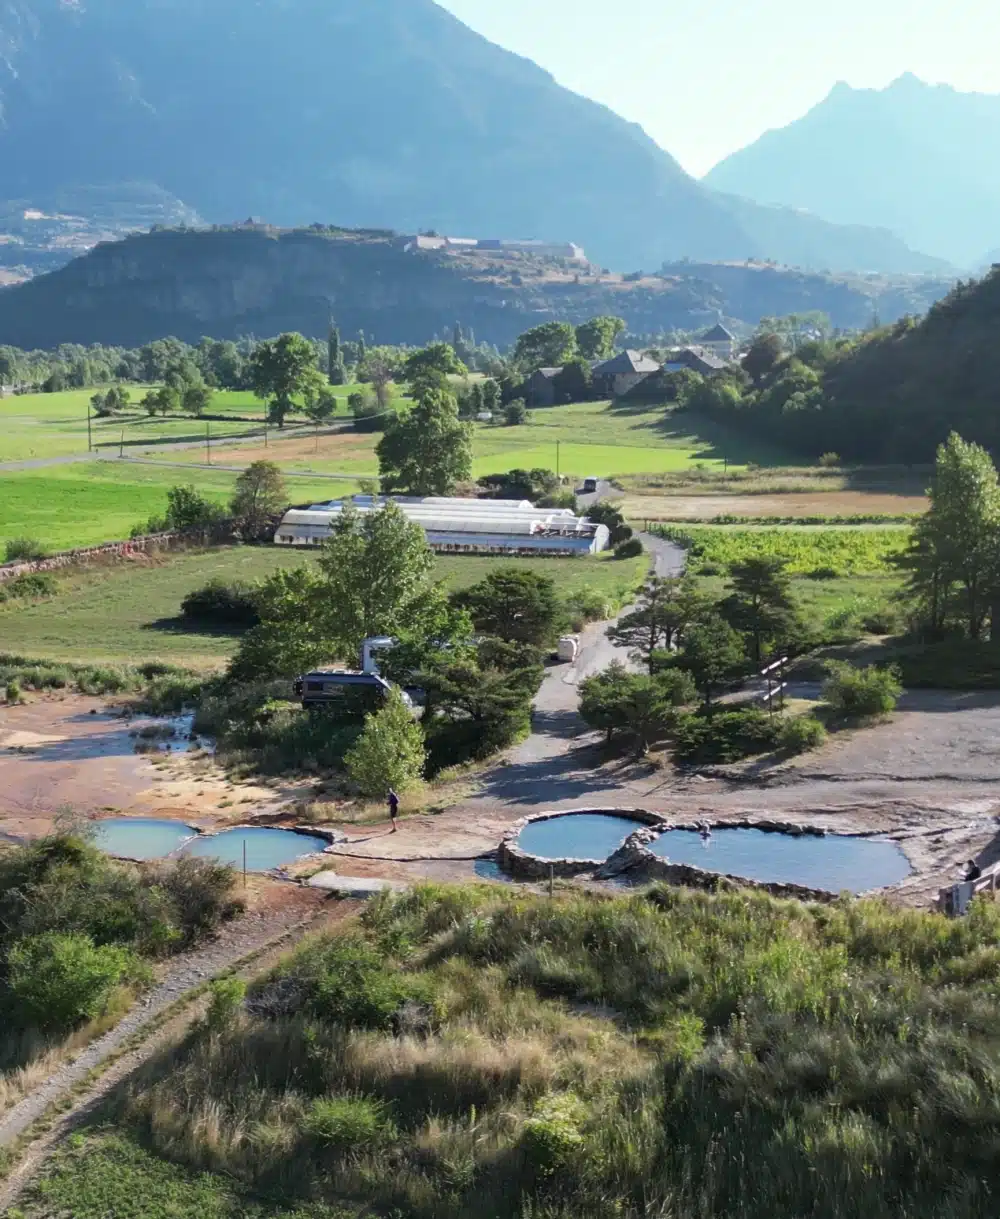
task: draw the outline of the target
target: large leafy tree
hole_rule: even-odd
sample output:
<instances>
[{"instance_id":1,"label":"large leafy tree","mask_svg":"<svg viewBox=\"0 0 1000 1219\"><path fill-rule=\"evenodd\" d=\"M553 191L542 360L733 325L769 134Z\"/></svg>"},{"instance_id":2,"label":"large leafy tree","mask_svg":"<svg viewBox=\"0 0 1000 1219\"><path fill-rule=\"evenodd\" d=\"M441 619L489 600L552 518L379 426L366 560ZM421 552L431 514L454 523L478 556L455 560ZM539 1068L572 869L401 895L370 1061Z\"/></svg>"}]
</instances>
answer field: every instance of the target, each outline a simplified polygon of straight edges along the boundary
<instances>
[{"instance_id":1,"label":"large leafy tree","mask_svg":"<svg viewBox=\"0 0 1000 1219\"><path fill-rule=\"evenodd\" d=\"M575 328L569 323L555 321L542 324L522 334L515 345L514 358L518 366L527 373L546 367L561 367L577 354L577 340Z\"/></svg>"},{"instance_id":2,"label":"large leafy tree","mask_svg":"<svg viewBox=\"0 0 1000 1219\"><path fill-rule=\"evenodd\" d=\"M786 642L795 627L797 616L786 561L778 558L760 556L731 565L730 595L720 604L720 611L729 624L747 637L751 657L759 667L768 644Z\"/></svg>"},{"instance_id":3,"label":"large leafy tree","mask_svg":"<svg viewBox=\"0 0 1000 1219\"><path fill-rule=\"evenodd\" d=\"M449 376L466 374L468 370L458 357L452 346L444 342L433 344L415 352L408 357L403 368L403 374L414 396L418 396L429 389L447 389Z\"/></svg>"},{"instance_id":4,"label":"large leafy tree","mask_svg":"<svg viewBox=\"0 0 1000 1219\"><path fill-rule=\"evenodd\" d=\"M957 597L959 614L970 639L980 639L991 610L997 604L1000 585L1000 483L994 463L984 449L952 433L938 451L934 484L929 492L930 509L917 527L908 562L913 571L912 586L930 610L937 626L942 625L952 599ZM993 614L993 638L1000 636L1000 616Z\"/></svg>"},{"instance_id":5,"label":"large leafy tree","mask_svg":"<svg viewBox=\"0 0 1000 1219\"><path fill-rule=\"evenodd\" d=\"M376 450L383 486L388 491L402 491L424 496L449 494L458 482L472 478L472 426L459 418L457 399L443 388L425 389L409 413L389 421Z\"/></svg>"},{"instance_id":6,"label":"large leafy tree","mask_svg":"<svg viewBox=\"0 0 1000 1219\"><path fill-rule=\"evenodd\" d=\"M766 377L774 371L785 355L785 346L782 337L775 332L761 334L755 338L742 361L742 367L751 378L756 387L760 387Z\"/></svg>"},{"instance_id":7,"label":"large leafy tree","mask_svg":"<svg viewBox=\"0 0 1000 1219\"><path fill-rule=\"evenodd\" d=\"M253 463L238 476L230 508L238 533L246 541L263 541L272 529L275 521L288 505L288 497L284 478L280 469L276 464L268 461L259 461Z\"/></svg>"},{"instance_id":8,"label":"large leafy tree","mask_svg":"<svg viewBox=\"0 0 1000 1219\"><path fill-rule=\"evenodd\" d=\"M506 567L490 573L485 579L456 598L457 603L468 611L477 630L507 641L541 646L551 642L557 628L560 606L554 580L535 572Z\"/></svg>"},{"instance_id":9,"label":"large leafy tree","mask_svg":"<svg viewBox=\"0 0 1000 1219\"><path fill-rule=\"evenodd\" d=\"M250 379L254 393L268 404L269 419L280 427L284 426L286 416L301 404L297 399L304 400L317 393L323 382L316 360L316 351L312 343L298 333L286 333L277 338L261 342L254 350L250 363Z\"/></svg>"},{"instance_id":10,"label":"large leafy tree","mask_svg":"<svg viewBox=\"0 0 1000 1219\"><path fill-rule=\"evenodd\" d=\"M315 570L302 568L277 574L262 584L259 596L260 625L246 635L230 668L230 676L237 681L290 677L313 666L337 660L357 665L363 640L379 635L428 637L438 629L446 610L444 594L432 582L433 557L421 528L409 521L394 503L364 515L349 507L338 517Z\"/></svg>"},{"instance_id":11,"label":"large leafy tree","mask_svg":"<svg viewBox=\"0 0 1000 1219\"><path fill-rule=\"evenodd\" d=\"M576 341L580 356L586 360L608 359L613 355L616 339L627 330L626 322L618 317L605 315L595 317L576 327Z\"/></svg>"},{"instance_id":12,"label":"large leafy tree","mask_svg":"<svg viewBox=\"0 0 1000 1219\"><path fill-rule=\"evenodd\" d=\"M685 633L683 650L680 659L681 666L691 674L707 705L721 685L740 673L744 667L744 646L742 636L719 615L711 615Z\"/></svg>"},{"instance_id":13,"label":"large leafy tree","mask_svg":"<svg viewBox=\"0 0 1000 1219\"><path fill-rule=\"evenodd\" d=\"M378 712L367 716L362 734L344 760L348 773L363 795L372 798L385 798L390 788L402 792L416 785L421 777L426 758L422 729L413 719L399 692L394 689L385 704Z\"/></svg>"}]
</instances>

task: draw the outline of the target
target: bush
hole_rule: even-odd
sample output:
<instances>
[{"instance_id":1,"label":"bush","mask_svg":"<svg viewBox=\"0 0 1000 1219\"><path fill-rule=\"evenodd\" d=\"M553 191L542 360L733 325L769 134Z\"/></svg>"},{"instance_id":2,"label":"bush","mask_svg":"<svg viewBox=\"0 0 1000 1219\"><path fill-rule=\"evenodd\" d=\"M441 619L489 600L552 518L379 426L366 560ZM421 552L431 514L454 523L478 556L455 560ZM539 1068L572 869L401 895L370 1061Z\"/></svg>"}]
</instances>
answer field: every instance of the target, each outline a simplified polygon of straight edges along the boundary
<instances>
[{"instance_id":1,"label":"bush","mask_svg":"<svg viewBox=\"0 0 1000 1219\"><path fill-rule=\"evenodd\" d=\"M24 701L21 686L17 680L12 680L7 683L5 692L6 702L10 705L19 705Z\"/></svg>"},{"instance_id":2,"label":"bush","mask_svg":"<svg viewBox=\"0 0 1000 1219\"><path fill-rule=\"evenodd\" d=\"M403 791L414 786L421 778L426 759L421 728L413 719L399 692L394 689L384 707L375 714L367 716L363 732L344 760L351 779L366 797L384 798L390 788Z\"/></svg>"},{"instance_id":3,"label":"bush","mask_svg":"<svg viewBox=\"0 0 1000 1219\"><path fill-rule=\"evenodd\" d=\"M67 1029L101 1014L114 990L123 982L141 974L140 964L134 954L125 948L109 945L96 946L89 936L82 934L62 934L53 932L24 939L14 945L8 955L8 983L13 1001L23 1022L44 1029Z\"/></svg>"},{"instance_id":4,"label":"bush","mask_svg":"<svg viewBox=\"0 0 1000 1219\"><path fill-rule=\"evenodd\" d=\"M236 874L233 868L214 859L183 856L176 861L162 866L156 879L172 906L172 915L183 945L190 945L215 933L222 924L236 916L243 908L242 900L232 897Z\"/></svg>"},{"instance_id":5,"label":"bush","mask_svg":"<svg viewBox=\"0 0 1000 1219\"><path fill-rule=\"evenodd\" d=\"M507 426L517 426L525 424L528 420L529 414L524 400L519 398L513 400L506 405L504 409L504 421Z\"/></svg>"},{"instance_id":6,"label":"bush","mask_svg":"<svg viewBox=\"0 0 1000 1219\"><path fill-rule=\"evenodd\" d=\"M189 593L183 600L181 606L183 616L195 622L231 628L249 629L259 624L260 620L257 598L257 591L254 587L238 582L230 584L214 579L204 586Z\"/></svg>"},{"instance_id":7,"label":"bush","mask_svg":"<svg viewBox=\"0 0 1000 1219\"><path fill-rule=\"evenodd\" d=\"M681 763L702 765L730 763L771 751L779 741L779 727L769 714L756 709L747 709L729 712L715 712L691 714L681 717L676 729L675 759Z\"/></svg>"},{"instance_id":8,"label":"bush","mask_svg":"<svg viewBox=\"0 0 1000 1219\"><path fill-rule=\"evenodd\" d=\"M45 547L35 539L24 537L7 540L5 548L5 562L9 563L18 562L32 562L46 558L47 551Z\"/></svg>"},{"instance_id":9,"label":"bush","mask_svg":"<svg viewBox=\"0 0 1000 1219\"><path fill-rule=\"evenodd\" d=\"M341 1152L373 1149L394 1137L395 1131L384 1103L367 1097L321 1097L313 1101L302 1122L303 1131L318 1142Z\"/></svg>"},{"instance_id":10,"label":"bush","mask_svg":"<svg viewBox=\"0 0 1000 1219\"><path fill-rule=\"evenodd\" d=\"M847 719L862 720L880 718L893 712L902 693L899 671L894 665L884 668L875 666L859 669L845 663L831 662L832 675L823 686L823 696L837 714Z\"/></svg>"},{"instance_id":11,"label":"bush","mask_svg":"<svg viewBox=\"0 0 1000 1219\"><path fill-rule=\"evenodd\" d=\"M818 460L818 465L822 468L830 469L839 467L842 463L841 457L838 453L830 451L821 455Z\"/></svg>"},{"instance_id":12,"label":"bush","mask_svg":"<svg viewBox=\"0 0 1000 1219\"><path fill-rule=\"evenodd\" d=\"M242 1007L247 991L245 982L237 976L215 979L210 986L210 1000L206 1020L207 1027L220 1032L229 1028Z\"/></svg>"},{"instance_id":13,"label":"bush","mask_svg":"<svg viewBox=\"0 0 1000 1219\"><path fill-rule=\"evenodd\" d=\"M336 936L319 947L312 945L292 966L291 973L303 990L306 1008L315 1019L348 1029L389 1030L397 1014L406 1002L422 993L414 978L387 968L385 959L374 947L356 936Z\"/></svg>"},{"instance_id":14,"label":"bush","mask_svg":"<svg viewBox=\"0 0 1000 1219\"><path fill-rule=\"evenodd\" d=\"M546 1096L538 1102L532 1116L524 1124L520 1145L530 1167L538 1176L546 1177L569 1168L576 1157L582 1150L584 1143L581 1127L587 1109L575 1095L566 1093Z\"/></svg>"},{"instance_id":15,"label":"bush","mask_svg":"<svg viewBox=\"0 0 1000 1219\"><path fill-rule=\"evenodd\" d=\"M819 748L827 740L827 733L824 725L810 715L786 720L781 724L778 735L778 746L789 753L797 754Z\"/></svg>"},{"instance_id":16,"label":"bush","mask_svg":"<svg viewBox=\"0 0 1000 1219\"><path fill-rule=\"evenodd\" d=\"M616 560L622 560L637 557L643 554L644 550L642 542L638 537L632 537L616 546L614 550L614 556Z\"/></svg>"},{"instance_id":17,"label":"bush","mask_svg":"<svg viewBox=\"0 0 1000 1219\"><path fill-rule=\"evenodd\" d=\"M0 585L0 603L10 600L21 600L36 599L51 596L57 592L58 586L54 577L48 574L37 572L17 577Z\"/></svg>"}]
</instances>

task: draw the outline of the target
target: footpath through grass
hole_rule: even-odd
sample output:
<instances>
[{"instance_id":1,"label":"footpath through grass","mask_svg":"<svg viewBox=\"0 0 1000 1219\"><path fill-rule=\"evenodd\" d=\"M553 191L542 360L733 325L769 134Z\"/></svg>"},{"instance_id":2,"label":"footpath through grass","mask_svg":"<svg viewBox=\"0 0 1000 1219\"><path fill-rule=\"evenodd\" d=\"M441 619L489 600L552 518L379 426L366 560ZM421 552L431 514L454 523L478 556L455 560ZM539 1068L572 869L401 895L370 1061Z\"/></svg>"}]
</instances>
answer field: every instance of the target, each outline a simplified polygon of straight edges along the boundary
<instances>
[{"instance_id":1,"label":"footpath through grass","mask_svg":"<svg viewBox=\"0 0 1000 1219\"><path fill-rule=\"evenodd\" d=\"M213 1019L153 1062L44 1168L21 1202L26 1219L114 1219L398 1216L413 1219L858 1219L992 1219L996 1212L996 1150L1000 1129L1000 906L983 903L962 920L859 901L812 907L745 892L714 896L660 886L634 896L534 895L470 886L429 888L372 903L352 932L314 938L252 988L245 1006L237 993L219 999Z\"/></svg>"},{"instance_id":2,"label":"footpath through grass","mask_svg":"<svg viewBox=\"0 0 1000 1219\"><path fill-rule=\"evenodd\" d=\"M310 553L270 547L228 547L81 567L57 576L56 596L28 603L13 600L0 605L0 637L3 651L42 660L129 663L157 660L201 670L224 663L238 645L239 635L200 630L181 617L181 602L188 593L212 580L253 583L275 572L313 562ZM610 557L574 559L549 558L505 559L459 556L437 558L436 574L450 590L473 585L498 566L512 566L546 574L555 580L560 597L569 599L591 589L612 605L626 600L641 581L648 564L646 557L618 562Z\"/></svg>"}]
</instances>

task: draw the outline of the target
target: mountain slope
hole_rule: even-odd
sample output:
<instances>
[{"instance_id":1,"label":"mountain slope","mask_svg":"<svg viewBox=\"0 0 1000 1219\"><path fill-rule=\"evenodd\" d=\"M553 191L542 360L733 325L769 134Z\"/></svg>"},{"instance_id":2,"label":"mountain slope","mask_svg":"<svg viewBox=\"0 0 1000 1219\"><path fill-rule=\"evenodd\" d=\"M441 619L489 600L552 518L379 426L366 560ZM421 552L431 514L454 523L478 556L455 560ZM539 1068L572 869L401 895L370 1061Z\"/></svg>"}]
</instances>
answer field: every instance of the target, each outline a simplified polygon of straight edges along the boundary
<instances>
[{"instance_id":1,"label":"mountain slope","mask_svg":"<svg viewBox=\"0 0 1000 1219\"><path fill-rule=\"evenodd\" d=\"M622 269L657 267L664 258L770 258L813 266L932 272L938 266L888 234L849 235L798 216L719 197L691 178L638 127L561 87L537 66L488 42L428 0L0 0L0 194L20 198L77 186L141 181L156 184L215 223L230 223L251 213L286 226L319 221L488 236L536 237L581 242L598 261Z\"/></svg>"},{"instance_id":2,"label":"mountain slope","mask_svg":"<svg viewBox=\"0 0 1000 1219\"><path fill-rule=\"evenodd\" d=\"M993 154L1000 145L1000 96L961 93L946 85L930 86L907 74L883 90L856 90L842 83L804 117L785 128L766 133L757 142L722 161L703 179L708 186L765 202L803 208L836 223L873 225L891 229L910 245L969 268L980 267L984 250L996 247L1000 232L1000 160Z\"/></svg>"},{"instance_id":3,"label":"mountain slope","mask_svg":"<svg viewBox=\"0 0 1000 1219\"><path fill-rule=\"evenodd\" d=\"M215 231L160 231L102 245L62 269L0 292L0 345L49 348L64 342L136 345L170 334L191 341L294 330L321 337L333 312L346 336L361 329L381 342L421 344L461 323L483 340L506 346L531 325L558 318L578 322L599 313L621 315L635 334L707 328L721 315L754 327L762 315L819 310L827 312L837 327L862 327L870 321L874 294L886 319L920 308L948 292L949 281L911 278L898 282L825 276L758 265L677 264L640 280L594 274L576 264L520 255L501 259L492 251L406 252L407 243L390 233L310 230L285 231L246 227Z\"/></svg>"}]
</instances>

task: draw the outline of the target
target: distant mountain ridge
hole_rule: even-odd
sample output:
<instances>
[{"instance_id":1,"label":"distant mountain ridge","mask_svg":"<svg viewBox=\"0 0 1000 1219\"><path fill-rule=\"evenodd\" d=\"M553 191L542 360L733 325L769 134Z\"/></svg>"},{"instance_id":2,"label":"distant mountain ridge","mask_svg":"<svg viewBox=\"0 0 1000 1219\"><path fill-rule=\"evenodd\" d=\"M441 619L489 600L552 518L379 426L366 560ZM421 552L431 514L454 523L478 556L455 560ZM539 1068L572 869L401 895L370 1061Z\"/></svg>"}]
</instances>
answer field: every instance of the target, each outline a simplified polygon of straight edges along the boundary
<instances>
[{"instance_id":1,"label":"distant mountain ridge","mask_svg":"<svg viewBox=\"0 0 1000 1219\"><path fill-rule=\"evenodd\" d=\"M295 330L322 337L332 313L347 336L361 329L381 342L422 344L460 323L482 339L504 347L533 325L556 319L578 323L597 314L620 314L634 334L705 329L722 316L754 327L763 315L818 310L829 313L835 326L860 329L870 322L876 296L884 319L921 311L949 290L951 281L907 277L894 280L827 276L758 265L674 264L655 277L606 276L583 264L522 254L506 257L489 250L407 252L408 240L388 232L307 229L280 231L258 225L212 231L164 230L104 244L57 271L0 292L0 345L48 348L67 342L134 346L170 334L195 343L200 337L233 338Z\"/></svg>"},{"instance_id":2,"label":"distant mountain ridge","mask_svg":"<svg viewBox=\"0 0 1000 1219\"><path fill-rule=\"evenodd\" d=\"M883 90L855 89L842 82L802 118L784 128L767 132L755 143L727 157L703 179L706 185L767 203L803 208L833 223L875 225L892 231L910 245L971 270L982 268L986 252L1000 243L1000 95L962 93L947 85L930 85L907 73Z\"/></svg>"},{"instance_id":3,"label":"distant mountain ridge","mask_svg":"<svg viewBox=\"0 0 1000 1219\"><path fill-rule=\"evenodd\" d=\"M620 270L655 269L663 260L686 256L706 260L758 257L806 267L931 273L946 270L941 261L915 252L887 231L842 229L821 220L716 194L690 177L637 126L560 86L536 65L493 45L428 0L0 0L0 198L31 199L95 185L110 194L122 182L151 183L216 224L255 214L282 226L324 222L471 235L577 241L597 262Z\"/></svg>"}]
</instances>

